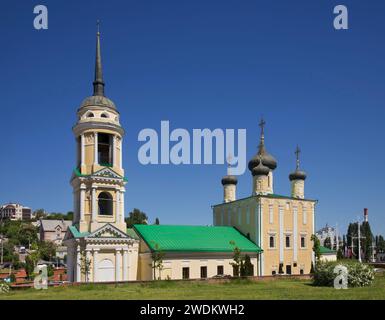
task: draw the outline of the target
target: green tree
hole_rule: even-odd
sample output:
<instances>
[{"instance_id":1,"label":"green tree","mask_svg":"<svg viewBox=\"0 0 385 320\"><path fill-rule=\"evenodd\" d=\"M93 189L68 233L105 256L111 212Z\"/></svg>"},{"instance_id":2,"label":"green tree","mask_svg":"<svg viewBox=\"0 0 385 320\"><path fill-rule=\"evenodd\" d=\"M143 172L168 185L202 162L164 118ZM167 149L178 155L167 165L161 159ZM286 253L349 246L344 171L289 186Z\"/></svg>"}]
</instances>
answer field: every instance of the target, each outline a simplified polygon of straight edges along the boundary
<instances>
[{"instance_id":1,"label":"green tree","mask_svg":"<svg viewBox=\"0 0 385 320\"><path fill-rule=\"evenodd\" d=\"M56 255L56 251L57 247L53 242L47 241L40 241L38 245L39 257L39 258L44 260L47 261L51 261L53 257L57 256Z\"/></svg>"},{"instance_id":2,"label":"green tree","mask_svg":"<svg viewBox=\"0 0 385 320\"><path fill-rule=\"evenodd\" d=\"M339 248L339 250L337 252L337 260L341 260L345 258L344 257L343 252L341 248Z\"/></svg>"},{"instance_id":3,"label":"green tree","mask_svg":"<svg viewBox=\"0 0 385 320\"><path fill-rule=\"evenodd\" d=\"M24 266L26 274L28 279L32 279L33 277L34 270L35 266L34 262L31 256L27 256L25 260L25 266Z\"/></svg>"},{"instance_id":4,"label":"green tree","mask_svg":"<svg viewBox=\"0 0 385 320\"><path fill-rule=\"evenodd\" d=\"M348 227L346 238L347 244L347 246L351 248L353 247L354 248L352 252L353 254L353 258L357 259L358 257L358 238L357 240L358 234L358 224L356 223L350 223Z\"/></svg>"},{"instance_id":5,"label":"green tree","mask_svg":"<svg viewBox=\"0 0 385 320\"><path fill-rule=\"evenodd\" d=\"M36 220L38 220L42 218L44 219L47 215L47 214L44 209L38 209L34 211L34 213Z\"/></svg>"},{"instance_id":6,"label":"green tree","mask_svg":"<svg viewBox=\"0 0 385 320\"><path fill-rule=\"evenodd\" d=\"M91 268L91 261L87 256L85 251L84 250L81 254L80 260L81 266L81 272L85 277L87 283L89 281L89 277Z\"/></svg>"},{"instance_id":7,"label":"green tree","mask_svg":"<svg viewBox=\"0 0 385 320\"><path fill-rule=\"evenodd\" d=\"M316 258L316 262L318 262L319 261L321 256L320 247L320 242L318 238L314 233L311 237L311 241L313 241L313 248L312 248Z\"/></svg>"},{"instance_id":8,"label":"green tree","mask_svg":"<svg viewBox=\"0 0 385 320\"><path fill-rule=\"evenodd\" d=\"M230 263L231 266L232 264L233 270L233 274L235 277L239 277L241 274L241 267L243 263L243 259L241 255L241 251L239 247L236 245L235 241L232 240L228 243L233 246L233 262Z\"/></svg>"},{"instance_id":9,"label":"green tree","mask_svg":"<svg viewBox=\"0 0 385 320\"><path fill-rule=\"evenodd\" d=\"M69 211L69 213L68 211L64 220L72 221L73 219L74 213L73 211Z\"/></svg>"},{"instance_id":10,"label":"green tree","mask_svg":"<svg viewBox=\"0 0 385 320\"><path fill-rule=\"evenodd\" d=\"M241 276L253 276L254 274L254 267L252 263L251 262L250 256L246 254L244 258L244 260L242 264L241 271Z\"/></svg>"},{"instance_id":11,"label":"green tree","mask_svg":"<svg viewBox=\"0 0 385 320\"><path fill-rule=\"evenodd\" d=\"M21 245L25 246L29 248L31 244L37 241L38 240L37 235L37 231L38 231L36 227L29 223L24 224L24 223L20 225L18 234L17 235L17 239L20 245Z\"/></svg>"},{"instance_id":12,"label":"green tree","mask_svg":"<svg viewBox=\"0 0 385 320\"><path fill-rule=\"evenodd\" d=\"M383 236L381 235L377 236L376 237L376 244L377 252L385 252L385 241Z\"/></svg>"},{"instance_id":13,"label":"green tree","mask_svg":"<svg viewBox=\"0 0 385 320\"><path fill-rule=\"evenodd\" d=\"M128 217L125 220L126 223L128 228L130 228L135 224L147 224L148 219L147 215L143 212L136 208L134 208L132 212L130 212Z\"/></svg>"},{"instance_id":14,"label":"green tree","mask_svg":"<svg viewBox=\"0 0 385 320\"><path fill-rule=\"evenodd\" d=\"M6 241L8 242L4 242L3 247L3 261L13 263L11 264L15 266L19 263L19 259L18 254L16 254L14 249L15 245L15 243L11 240Z\"/></svg>"},{"instance_id":15,"label":"green tree","mask_svg":"<svg viewBox=\"0 0 385 320\"><path fill-rule=\"evenodd\" d=\"M362 241L362 248L364 252L364 260L368 262L371 261L373 251L372 247L373 243L373 234L372 234L369 222L364 221L361 225L361 234L363 238Z\"/></svg>"},{"instance_id":16,"label":"green tree","mask_svg":"<svg viewBox=\"0 0 385 320\"><path fill-rule=\"evenodd\" d=\"M161 272L163 269L163 261L164 253L160 248L159 244L153 241L152 241L154 249L152 250L151 255L152 263L150 264L153 270L153 279L156 280L156 270L158 270L158 280L162 279L161 278Z\"/></svg>"},{"instance_id":17,"label":"green tree","mask_svg":"<svg viewBox=\"0 0 385 320\"><path fill-rule=\"evenodd\" d=\"M327 248L332 249L331 239L332 238L328 237L324 240L324 244L323 246Z\"/></svg>"}]
</instances>

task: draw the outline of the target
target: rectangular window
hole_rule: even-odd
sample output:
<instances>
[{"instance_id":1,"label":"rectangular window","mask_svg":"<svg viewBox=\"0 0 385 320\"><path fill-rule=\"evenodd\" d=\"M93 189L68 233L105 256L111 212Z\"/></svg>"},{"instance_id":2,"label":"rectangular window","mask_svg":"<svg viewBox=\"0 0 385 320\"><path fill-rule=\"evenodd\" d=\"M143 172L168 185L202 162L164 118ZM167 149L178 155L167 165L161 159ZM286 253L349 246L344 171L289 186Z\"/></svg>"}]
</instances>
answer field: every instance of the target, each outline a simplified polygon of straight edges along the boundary
<instances>
[{"instance_id":1,"label":"rectangular window","mask_svg":"<svg viewBox=\"0 0 385 320\"><path fill-rule=\"evenodd\" d=\"M291 240L289 235L286 235L285 240L285 246L286 248L290 248L291 246L291 241L289 240Z\"/></svg>"},{"instance_id":2,"label":"rectangular window","mask_svg":"<svg viewBox=\"0 0 385 320\"><path fill-rule=\"evenodd\" d=\"M275 237L274 235L270 235L269 238L269 248L275 248Z\"/></svg>"},{"instance_id":3,"label":"rectangular window","mask_svg":"<svg viewBox=\"0 0 385 320\"><path fill-rule=\"evenodd\" d=\"M301 236L301 248L306 248L306 237L305 236Z\"/></svg>"},{"instance_id":4,"label":"rectangular window","mask_svg":"<svg viewBox=\"0 0 385 320\"><path fill-rule=\"evenodd\" d=\"M191 278L189 276L189 269L191 268L187 267L183 267L182 270L182 277L183 279L187 279Z\"/></svg>"},{"instance_id":5,"label":"rectangular window","mask_svg":"<svg viewBox=\"0 0 385 320\"><path fill-rule=\"evenodd\" d=\"M201 266L200 270L201 278L207 278L207 266Z\"/></svg>"},{"instance_id":6,"label":"rectangular window","mask_svg":"<svg viewBox=\"0 0 385 320\"><path fill-rule=\"evenodd\" d=\"M221 264L221 266L217 266L217 275L223 275L224 273L224 268Z\"/></svg>"},{"instance_id":7,"label":"rectangular window","mask_svg":"<svg viewBox=\"0 0 385 320\"><path fill-rule=\"evenodd\" d=\"M272 224L274 223L273 218L273 205L269 205L269 223Z\"/></svg>"}]
</instances>

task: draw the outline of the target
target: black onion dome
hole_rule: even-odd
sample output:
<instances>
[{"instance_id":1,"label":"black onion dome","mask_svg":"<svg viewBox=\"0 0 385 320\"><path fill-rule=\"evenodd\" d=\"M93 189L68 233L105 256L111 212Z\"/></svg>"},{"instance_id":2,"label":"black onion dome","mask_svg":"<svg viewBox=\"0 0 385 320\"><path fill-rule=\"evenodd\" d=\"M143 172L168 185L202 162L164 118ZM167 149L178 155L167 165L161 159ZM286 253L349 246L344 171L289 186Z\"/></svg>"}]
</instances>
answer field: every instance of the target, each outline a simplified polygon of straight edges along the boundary
<instances>
[{"instance_id":1,"label":"black onion dome","mask_svg":"<svg viewBox=\"0 0 385 320\"><path fill-rule=\"evenodd\" d=\"M277 162L275 158L267 152L265 148L264 133L264 127L266 123L262 118L261 121L259 125L261 128L261 132L260 141L257 154L249 161L248 166L249 169L252 173L254 168L258 166L261 161L264 166L265 166L272 170L276 169L277 165Z\"/></svg>"},{"instance_id":2,"label":"black onion dome","mask_svg":"<svg viewBox=\"0 0 385 320\"><path fill-rule=\"evenodd\" d=\"M223 177L221 181L222 183L222 185L228 185L230 184L237 185L238 179L237 181L237 177L233 175L227 175Z\"/></svg>"},{"instance_id":3,"label":"black onion dome","mask_svg":"<svg viewBox=\"0 0 385 320\"><path fill-rule=\"evenodd\" d=\"M258 165L252 169L252 175L255 176L265 175L266 177L269 174L270 170L268 167L263 164L263 159L261 163L261 160Z\"/></svg>"},{"instance_id":4,"label":"black onion dome","mask_svg":"<svg viewBox=\"0 0 385 320\"><path fill-rule=\"evenodd\" d=\"M307 175L305 174L307 173L301 170L297 169L297 170L289 175L289 177L290 181L297 180L305 180Z\"/></svg>"},{"instance_id":5,"label":"black onion dome","mask_svg":"<svg viewBox=\"0 0 385 320\"><path fill-rule=\"evenodd\" d=\"M272 170L276 169L277 165L277 162L275 158L271 155L265 151L264 151L261 155L259 151L249 162L248 165L249 170L251 171L256 167L259 165L260 161L260 155L262 159L262 164Z\"/></svg>"}]
</instances>

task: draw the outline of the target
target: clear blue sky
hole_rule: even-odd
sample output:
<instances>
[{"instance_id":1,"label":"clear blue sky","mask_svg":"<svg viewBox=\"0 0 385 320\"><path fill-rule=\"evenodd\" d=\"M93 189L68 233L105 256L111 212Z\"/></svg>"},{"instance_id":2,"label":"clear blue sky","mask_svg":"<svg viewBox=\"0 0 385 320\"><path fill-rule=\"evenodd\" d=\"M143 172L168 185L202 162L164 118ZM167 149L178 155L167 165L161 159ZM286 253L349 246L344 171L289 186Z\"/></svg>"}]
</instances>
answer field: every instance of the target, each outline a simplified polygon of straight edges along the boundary
<instances>
[{"instance_id":1,"label":"clear blue sky","mask_svg":"<svg viewBox=\"0 0 385 320\"><path fill-rule=\"evenodd\" d=\"M222 187L220 181L225 172L224 166L141 166L136 158L140 144L137 140L138 132L145 127L159 129L161 120L170 120L172 128L247 128L248 159L256 152L259 130L257 124L262 113L267 121L266 134L266 148L279 160L275 174L275 193L289 194L288 174L294 167L294 150L297 143L302 147L302 166L308 173L305 190L307 197L318 199L317 227L338 222L344 232L348 223L368 207L371 224L375 233L385 233L385 169L385 125L385 1L286 1L196 1L70 1L58 0L32 1L22 0L3 3L0 13L0 66L1 110L0 203L14 201L31 207L60 212L72 210L72 192L69 181L75 162L75 144L71 129L76 120L76 111L82 100L92 92L95 45L95 20L101 19L103 62L107 94L118 106L126 133L124 144L124 165L127 177L126 210L137 207L146 212L152 221L159 216L161 223L190 224L212 224L211 205L222 202ZM49 12L49 29L43 32L33 29L33 7L38 4L47 4ZM336 31L333 27L333 7L342 3L349 8L349 31ZM251 176L248 171L239 178L238 198L251 195Z\"/></svg>"}]
</instances>

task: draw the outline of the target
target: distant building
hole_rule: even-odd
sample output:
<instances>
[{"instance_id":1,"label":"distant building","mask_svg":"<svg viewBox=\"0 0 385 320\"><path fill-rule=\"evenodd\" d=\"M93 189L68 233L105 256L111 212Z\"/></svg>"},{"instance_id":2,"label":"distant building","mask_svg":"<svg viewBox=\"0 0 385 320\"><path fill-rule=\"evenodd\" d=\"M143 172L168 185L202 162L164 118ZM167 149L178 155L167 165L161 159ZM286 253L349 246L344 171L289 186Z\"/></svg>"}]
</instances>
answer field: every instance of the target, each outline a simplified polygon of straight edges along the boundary
<instances>
[{"instance_id":1,"label":"distant building","mask_svg":"<svg viewBox=\"0 0 385 320\"><path fill-rule=\"evenodd\" d=\"M39 232L39 236L40 240L45 241L50 241L55 243L56 245L61 246L63 240L68 228L72 225L72 221L60 220L47 220L41 219L40 221Z\"/></svg>"},{"instance_id":2,"label":"distant building","mask_svg":"<svg viewBox=\"0 0 385 320\"><path fill-rule=\"evenodd\" d=\"M31 208L22 206L22 205L14 203L10 203L4 205L0 207L0 219L17 221L15 220L30 220L33 218L33 214Z\"/></svg>"},{"instance_id":3,"label":"distant building","mask_svg":"<svg viewBox=\"0 0 385 320\"><path fill-rule=\"evenodd\" d=\"M60 220L48 220L40 219L39 228L39 233L38 235L40 240L45 241L49 241L54 243L57 245L56 252L56 257L63 260L67 254L67 247L62 245L63 240L68 228L72 225L72 221Z\"/></svg>"},{"instance_id":4,"label":"distant building","mask_svg":"<svg viewBox=\"0 0 385 320\"><path fill-rule=\"evenodd\" d=\"M332 248L336 247L335 246L336 232L335 228L328 226L328 224L326 224L326 226L316 232L316 236L318 237L321 246L324 246L325 240L330 237L331 247Z\"/></svg>"},{"instance_id":5,"label":"distant building","mask_svg":"<svg viewBox=\"0 0 385 320\"><path fill-rule=\"evenodd\" d=\"M377 253L376 256L376 262L385 262L385 253Z\"/></svg>"},{"instance_id":6,"label":"distant building","mask_svg":"<svg viewBox=\"0 0 385 320\"><path fill-rule=\"evenodd\" d=\"M321 246L320 249L320 255L321 253L320 260L323 261L336 261L337 259L337 252L328 248Z\"/></svg>"}]
</instances>

